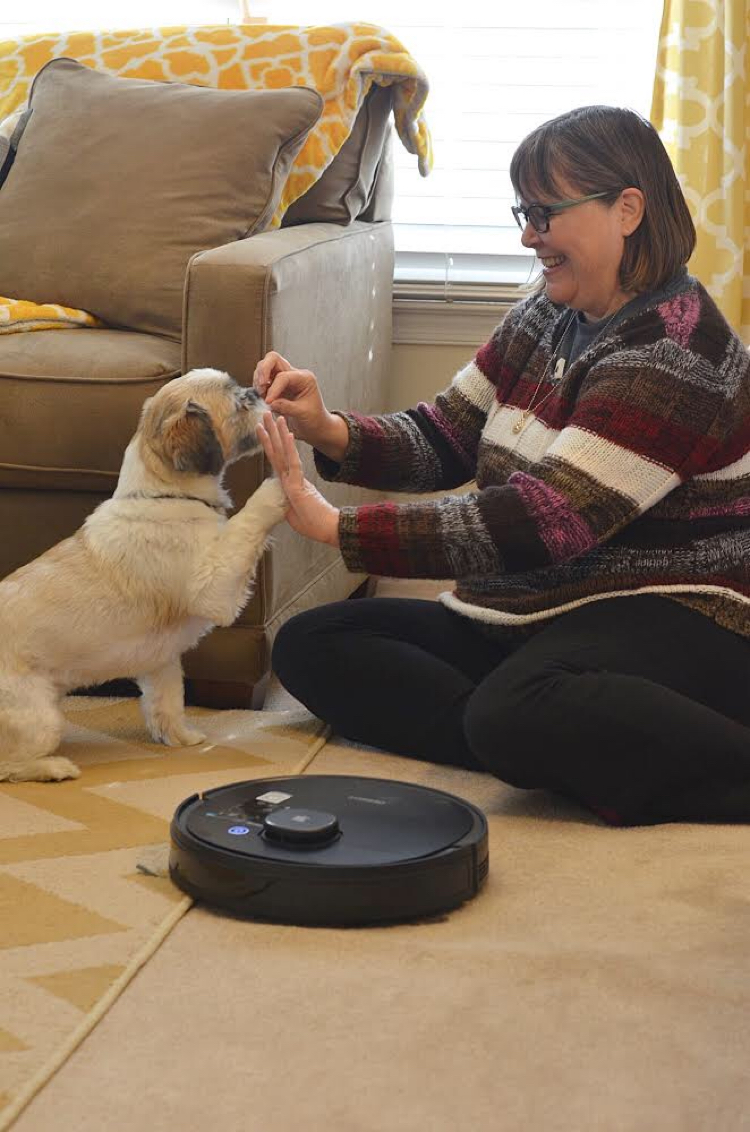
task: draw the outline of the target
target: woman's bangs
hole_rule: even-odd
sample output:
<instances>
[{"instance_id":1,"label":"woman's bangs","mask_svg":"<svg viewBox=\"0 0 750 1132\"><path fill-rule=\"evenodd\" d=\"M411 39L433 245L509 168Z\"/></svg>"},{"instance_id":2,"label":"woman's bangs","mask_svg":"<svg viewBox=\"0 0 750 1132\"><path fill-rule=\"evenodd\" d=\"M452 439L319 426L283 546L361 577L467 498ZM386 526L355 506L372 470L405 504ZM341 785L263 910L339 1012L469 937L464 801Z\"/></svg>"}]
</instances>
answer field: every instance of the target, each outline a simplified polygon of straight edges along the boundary
<instances>
[{"instance_id":1,"label":"woman's bangs","mask_svg":"<svg viewBox=\"0 0 750 1132\"><path fill-rule=\"evenodd\" d=\"M510 174L514 188L519 198L528 204L546 200L553 201L565 195L562 189L556 181L553 171L556 163L552 153L552 146L542 137L527 140L530 144L521 143L512 160Z\"/></svg>"}]
</instances>

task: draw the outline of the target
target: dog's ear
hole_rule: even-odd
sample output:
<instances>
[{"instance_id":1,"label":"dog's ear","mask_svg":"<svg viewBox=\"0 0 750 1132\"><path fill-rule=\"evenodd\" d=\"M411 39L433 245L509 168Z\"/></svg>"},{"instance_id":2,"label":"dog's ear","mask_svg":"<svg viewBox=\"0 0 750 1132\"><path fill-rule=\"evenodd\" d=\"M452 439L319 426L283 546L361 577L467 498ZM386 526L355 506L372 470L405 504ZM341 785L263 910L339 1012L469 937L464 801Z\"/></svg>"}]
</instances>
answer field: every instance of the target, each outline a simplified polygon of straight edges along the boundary
<instances>
[{"instance_id":1,"label":"dog's ear","mask_svg":"<svg viewBox=\"0 0 750 1132\"><path fill-rule=\"evenodd\" d=\"M225 462L224 454L207 410L190 399L185 406L183 411L165 423L162 441L164 454L177 471L216 476L221 472Z\"/></svg>"}]
</instances>

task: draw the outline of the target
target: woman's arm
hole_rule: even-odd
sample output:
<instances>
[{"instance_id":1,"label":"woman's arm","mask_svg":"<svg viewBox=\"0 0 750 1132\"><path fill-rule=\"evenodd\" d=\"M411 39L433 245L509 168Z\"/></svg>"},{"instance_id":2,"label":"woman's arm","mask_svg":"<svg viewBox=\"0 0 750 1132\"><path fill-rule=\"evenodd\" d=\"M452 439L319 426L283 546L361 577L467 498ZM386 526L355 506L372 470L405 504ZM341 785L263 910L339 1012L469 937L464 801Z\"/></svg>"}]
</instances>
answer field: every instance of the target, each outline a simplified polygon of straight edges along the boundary
<instances>
[{"instance_id":1,"label":"woman's arm","mask_svg":"<svg viewBox=\"0 0 750 1132\"><path fill-rule=\"evenodd\" d=\"M636 520L691 476L715 470L725 457L727 428L740 432L739 409L728 406L739 380L677 342L664 339L652 346L615 350L592 367L573 411L561 409L560 430L538 460L523 461L513 447L518 443L511 430L518 413L499 414L483 462L482 490L465 496L400 505L389 503L340 510L339 531L341 550L349 570L392 576L445 578L532 571L557 565L585 555ZM555 418L544 422L554 435ZM500 481L488 483L494 469ZM748 369L745 353L738 355Z\"/></svg>"}]
</instances>

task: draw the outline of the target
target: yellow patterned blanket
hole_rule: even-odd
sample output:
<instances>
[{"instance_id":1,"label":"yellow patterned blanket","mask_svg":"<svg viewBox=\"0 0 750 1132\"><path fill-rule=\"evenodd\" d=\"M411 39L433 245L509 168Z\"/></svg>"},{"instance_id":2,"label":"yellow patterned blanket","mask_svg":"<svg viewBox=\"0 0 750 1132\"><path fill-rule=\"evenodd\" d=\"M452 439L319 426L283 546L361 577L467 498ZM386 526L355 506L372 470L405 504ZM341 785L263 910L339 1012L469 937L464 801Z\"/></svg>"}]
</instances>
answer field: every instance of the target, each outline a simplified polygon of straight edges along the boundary
<instances>
[{"instance_id":1,"label":"yellow patterned blanket","mask_svg":"<svg viewBox=\"0 0 750 1132\"><path fill-rule=\"evenodd\" d=\"M84 32L35 35L0 43L0 133L5 121L24 107L34 76L50 60L63 55L107 74L161 81L176 81L227 89L276 89L295 85L314 87L324 98L324 111L293 164L271 227L278 227L286 210L319 178L346 141L364 99L373 84L393 87L395 128L402 145L417 158L420 173L426 177L432 165L431 139L423 110L429 87L421 68L396 37L381 27L362 22L323 26L300 27L257 25L201 27L176 27L93 33ZM0 297L0 334L19 331L101 325L93 316L49 303L42 306Z\"/></svg>"},{"instance_id":2,"label":"yellow patterned blanket","mask_svg":"<svg viewBox=\"0 0 750 1132\"><path fill-rule=\"evenodd\" d=\"M65 329L73 327L100 327L104 325L98 318L84 311L55 304L38 304L27 301L0 296L0 335L12 333L35 331L49 329Z\"/></svg>"}]
</instances>

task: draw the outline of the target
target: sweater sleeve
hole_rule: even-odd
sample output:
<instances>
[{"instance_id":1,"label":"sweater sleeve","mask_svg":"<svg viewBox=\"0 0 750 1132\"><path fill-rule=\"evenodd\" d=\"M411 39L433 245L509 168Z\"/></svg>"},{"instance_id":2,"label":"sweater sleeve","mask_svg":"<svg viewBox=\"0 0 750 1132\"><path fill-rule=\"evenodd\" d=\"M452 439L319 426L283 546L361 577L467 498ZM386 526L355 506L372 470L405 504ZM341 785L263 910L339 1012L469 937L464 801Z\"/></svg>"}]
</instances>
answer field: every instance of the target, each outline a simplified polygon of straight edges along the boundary
<instances>
[{"instance_id":1,"label":"sweater sleeve","mask_svg":"<svg viewBox=\"0 0 750 1132\"><path fill-rule=\"evenodd\" d=\"M368 417L352 412L340 412L349 429L349 445L343 461L338 464L315 450L315 462L319 474L328 481L349 483L378 490L423 493L451 489L472 480L475 474L477 446L493 394L492 388L472 362L457 374L449 388L437 396L433 404L419 403L416 408L381 416Z\"/></svg>"},{"instance_id":2,"label":"sweater sleeve","mask_svg":"<svg viewBox=\"0 0 750 1132\"><path fill-rule=\"evenodd\" d=\"M509 473L497 484L478 477L478 491L463 496L401 505L391 503L342 509L340 521L341 550L349 569L389 576L446 578L530 571L556 565L586 554L644 513L687 478L716 469L722 437L717 433L733 389L748 379L748 358L729 343L719 364L667 337L647 345L617 345L590 367L573 407L560 397L546 427L560 430L538 459L520 460L514 452L511 425L518 412L501 406L492 423L495 469L506 467Z\"/></svg>"}]
</instances>

